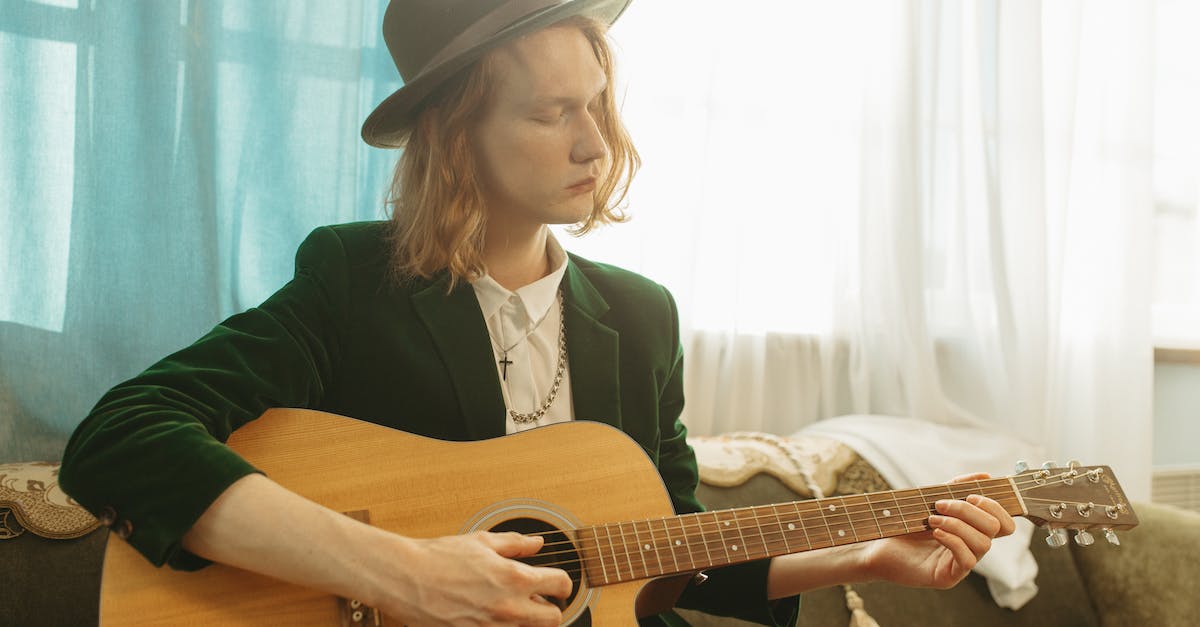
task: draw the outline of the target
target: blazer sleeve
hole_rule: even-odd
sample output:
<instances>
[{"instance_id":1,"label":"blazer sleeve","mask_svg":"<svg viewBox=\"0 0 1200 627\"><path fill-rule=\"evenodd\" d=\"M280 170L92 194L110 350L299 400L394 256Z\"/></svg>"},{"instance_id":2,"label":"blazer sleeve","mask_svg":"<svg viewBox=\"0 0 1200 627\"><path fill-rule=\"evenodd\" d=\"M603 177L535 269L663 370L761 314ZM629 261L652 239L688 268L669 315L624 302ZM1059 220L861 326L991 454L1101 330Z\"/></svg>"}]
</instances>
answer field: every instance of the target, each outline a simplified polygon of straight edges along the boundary
<instances>
[{"instance_id":1,"label":"blazer sleeve","mask_svg":"<svg viewBox=\"0 0 1200 627\"><path fill-rule=\"evenodd\" d=\"M677 606L719 616L730 616L764 625L795 625L798 618L799 596L772 601L767 598L767 575L771 560L757 560L750 562L704 571L710 577L702 584L690 583L680 597ZM680 418L684 404L683 383L683 355L678 325L678 315L676 305L669 291L663 288L669 307L674 339L671 363L660 397L659 417L660 425L659 469L678 513L702 512L705 508L696 500L695 491L699 480L695 453L686 440L687 430Z\"/></svg>"},{"instance_id":2,"label":"blazer sleeve","mask_svg":"<svg viewBox=\"0 0 1200 627\"><path fill-rule=\"evenodd\" d=\"M273 406L308 407L318 404L338 358L337 319L342 316L347 288L346 257L337 233L325 227L312 232L298 250L294 278L260 306L227 319L194 344L171 355L106 393L74 432L66 447L59 482L69 495L110 526L153 563L192 571L210 562L181 549L181 539L216 498L236 480L257 470L223 444L233 431Z\"/></svg>"}]
</instances>

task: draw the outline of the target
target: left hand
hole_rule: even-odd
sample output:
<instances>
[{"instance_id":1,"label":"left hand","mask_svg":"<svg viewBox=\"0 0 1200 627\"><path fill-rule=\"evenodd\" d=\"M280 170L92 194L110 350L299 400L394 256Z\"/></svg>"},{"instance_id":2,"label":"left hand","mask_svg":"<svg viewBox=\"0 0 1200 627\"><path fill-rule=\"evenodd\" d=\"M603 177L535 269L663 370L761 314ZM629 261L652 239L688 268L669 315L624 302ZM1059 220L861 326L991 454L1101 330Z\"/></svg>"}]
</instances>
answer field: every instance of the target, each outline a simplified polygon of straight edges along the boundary
<instances>
[{"instance_id":1,"label":"left hand","mask_svg":"<svg viewBox=\"0 0 1200 627\"><path fill-rule=\"evenodd\" d=\"M871 579L884 580L908 586L947 589L952 587L964 578L990 548L993 538L1009 535L1015 530L1015 521L995 500L973 493L964 500L944 500L937 503L937 514L930 517L931 531L882 539L867 544L863 557L863 565ZM955 477L950 483L987 479L991 476L985 472Z\"/></svg>"}]
</instances>

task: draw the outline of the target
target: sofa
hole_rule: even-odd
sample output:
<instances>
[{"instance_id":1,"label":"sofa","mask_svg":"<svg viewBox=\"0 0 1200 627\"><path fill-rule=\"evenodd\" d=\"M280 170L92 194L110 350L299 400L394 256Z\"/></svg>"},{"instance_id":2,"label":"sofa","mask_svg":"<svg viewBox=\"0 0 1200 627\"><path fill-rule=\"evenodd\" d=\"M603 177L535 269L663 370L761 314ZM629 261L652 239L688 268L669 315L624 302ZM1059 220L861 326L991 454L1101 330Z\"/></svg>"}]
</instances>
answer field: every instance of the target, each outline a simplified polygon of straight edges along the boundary
<instances>
[{"instance_id":1,"label":"sofa","mask_svg":"<svg viewBox=\"0 0 1200 627\"><path fill-rule=\"evenodd\" d=\"M914 625L934 626L1152 626L1194 625L1200 606L1200 514L1154 504L1135 504L1140 526L1123 534L1119 548L1099 542L1096 546L1049 549L1036 533L1031 546L1039 567L1037 596L1017 612L998 607L992 600L985 582L974 573L951 591L913 589L879 583L816 590L803 595L799 623L804 626L861 624L867 615L882 627ZM64 497L55 485L56 464L0 464L0 560L5 580L0 587L0 625L72 626L97 624L101 562L109 530ZM799 500L810 495L772 474L759 471L740 478L735 485L700 484L700 499L713 509ZM884 487L881 477L860 459L842 460L828 496ZM744 625L740 621L683 611L684 617L698 627Z\"/></svg>"}]
</instances>

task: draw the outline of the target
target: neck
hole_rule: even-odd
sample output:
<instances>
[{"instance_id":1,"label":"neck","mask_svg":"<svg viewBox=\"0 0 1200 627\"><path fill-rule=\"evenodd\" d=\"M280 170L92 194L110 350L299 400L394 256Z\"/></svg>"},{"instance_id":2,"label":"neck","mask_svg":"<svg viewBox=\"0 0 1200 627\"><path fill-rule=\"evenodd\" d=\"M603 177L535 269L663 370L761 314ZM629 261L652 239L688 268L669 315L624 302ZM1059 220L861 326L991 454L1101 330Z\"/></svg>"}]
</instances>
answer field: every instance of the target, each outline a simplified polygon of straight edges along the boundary
<instances>
[{"instance_id":1,"label":"neck","mask_svg":"<svg viewBox=\"0 0 1200 627\"><path fill-rule=\"evenodd\" d=\"M551 270L547 246L548 230L543 224L531 230L517 231L510 229L494 229L489 227L484 243L483 258L489 276L506 289L513 291L548 275Z\"/></svg>"}]
</instances>

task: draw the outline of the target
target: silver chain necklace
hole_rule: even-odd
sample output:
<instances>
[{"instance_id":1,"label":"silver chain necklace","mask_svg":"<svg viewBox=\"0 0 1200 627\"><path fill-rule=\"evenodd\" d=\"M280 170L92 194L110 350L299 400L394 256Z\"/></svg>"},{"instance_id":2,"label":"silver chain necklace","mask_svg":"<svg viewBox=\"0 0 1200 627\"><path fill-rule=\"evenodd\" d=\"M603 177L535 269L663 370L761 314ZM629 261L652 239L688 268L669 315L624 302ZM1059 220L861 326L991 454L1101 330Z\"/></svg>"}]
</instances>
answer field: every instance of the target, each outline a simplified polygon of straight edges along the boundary
<instances>
[{"instance_id":1,"label":"silver chain necklace","mask_svg":"<svg viewBox=\"0 0 1200 627\"><path fill-rule=\"evenodd\" d=\"M550 390L546 399L537 410L529 413L521 413L511 409L509 413L515 424L527 424L535 422L542 418L555 401L564 376L567 354L565 338L565 305L561 289L558 293L558 299L560 307L560 326L558 336L558 357L556 373ZM505 370L507 365L507 351L504 351L504 357L500 362Z\"/></svg>"}]
</instances>

